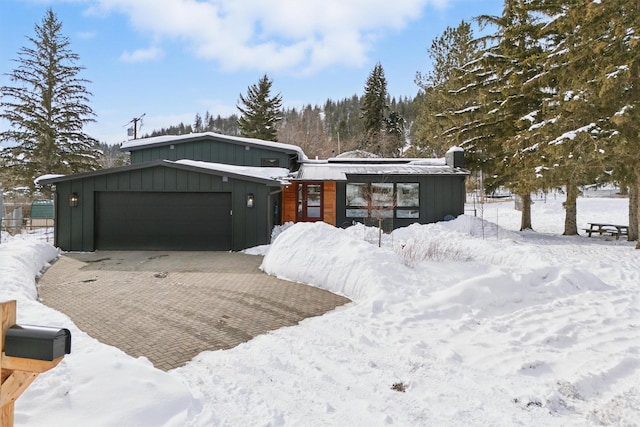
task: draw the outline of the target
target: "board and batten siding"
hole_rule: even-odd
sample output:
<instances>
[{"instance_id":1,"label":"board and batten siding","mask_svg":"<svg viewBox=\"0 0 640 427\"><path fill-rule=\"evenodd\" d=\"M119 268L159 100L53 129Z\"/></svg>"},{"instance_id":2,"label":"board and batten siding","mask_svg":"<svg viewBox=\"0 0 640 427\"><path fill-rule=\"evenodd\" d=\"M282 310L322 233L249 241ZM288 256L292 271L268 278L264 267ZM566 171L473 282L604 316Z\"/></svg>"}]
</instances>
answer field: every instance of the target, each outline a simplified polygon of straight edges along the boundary
<instances>
[{"instance_id":1,"label":"board and batten siding","mask_svg":"<svg viewBox=\"0 0 640 427\"><path fill-rule=\"evenodd\" d=\"M414 223L432 223L444 220L446 216L451 215L455 217L464 213L465 193L465 176L459 175L350 175L348 183L419 183L420 189L419 198L419 218L412 219L406 218L393 218L393 228L405 227ZM350 225L355 221L363 222L363 219L346 218L346 182L338 182L336 189L336 224L342 227Z\"/></svg>"},{"instance_id":2,"label":"board and batten siding","mask_svg":"<svg viewBox=\"0 0 640 427\"><path fill-rule=\"evenodd\" d=\"M232 194L232 250L240 250L250 247L269 243L271 229L268 224L274 220L268 217L270 213L268 202L271 188L261 183L229 178L224 182L222 176L159 166L123 171L56 182L56 211L57 223L55 240L57 246L66 251L95 251L94 231L95 209L96 204L95 193L103 191L176 192L228 192ZM69 207L68 198L73 192L79 195L79 203L77 207ZM254 194L254 208L246 208L246 198L248 194Z\"/></svg>"},{"instance_id":3,"label":"board and batten siding","mask_svg":"<svg viewBox=\"0 0 640 427\"><path fill-rule=\"evenodd\" d=\"M323 183L323 220L328 224L335 226L336 224L336 181L328 181Z\"/></svg>"},{"instance_id":4,"label":"board and batten siding","mask_svg":"<svg viewBox=\"0 0 640 427\"><path fill-rule=\"evenodd\" d=\"M297 222L297 183L293 183L288 185L283 188L282 197L282 223L291 222Z\"/></svg>"},{"instance_id":5,"label":"board and batten siding","mask_svg":"<svg viewBox=\"0 0 640 427\"><path fill-rule=\"evenodd\" d=\"M232 143L213 140L202 140L198 141L181 142L177 144L171 144L131 149L131 164L138 164L158 160L169 160L173 161L185 159L234 165L261 167L263 159L276 159L278 163L277 167L292 168L292 155L283 152L260 147Z\"/></svg>"}]
</instances>

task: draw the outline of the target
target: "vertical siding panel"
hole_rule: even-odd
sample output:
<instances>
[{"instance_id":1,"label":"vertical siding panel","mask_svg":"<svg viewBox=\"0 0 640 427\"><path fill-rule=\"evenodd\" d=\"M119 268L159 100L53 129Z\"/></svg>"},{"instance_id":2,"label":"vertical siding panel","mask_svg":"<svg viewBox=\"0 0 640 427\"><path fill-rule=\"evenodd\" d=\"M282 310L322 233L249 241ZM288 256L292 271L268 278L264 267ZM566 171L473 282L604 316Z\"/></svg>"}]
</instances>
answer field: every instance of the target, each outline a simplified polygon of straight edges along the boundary
<instances>
[{"instance_id":1,"label":"vertical siding panel","mask_svg":"<svg viewBox=\"0 0 640 427\"><path fill-rule=\"evenodd\" d=\"M130 173L126 172L122 172L122 173L117 174L118 180L118 190L129 190L130 188Z\"/></svg>"},{"instance_id":2,"label":"vertical siding panel","mask_svg":"<svg viewBox=\"0 0 640 427\"><path fill-rule=\"evenodd\" d=\"M178 144L174 146L175 155L174 153L174 159L178 160L187 158L185 155L185 144Z\"/></svg>"},{"instance_id":3,"label":"vertical siding panel","mask_svg":"<svg viewBox=\"0 0 640 427\"><path fill-rule=\"evenodd\" d=\"M193 153L193 157L190 157L194 160L199 160L199 161L203 160L202 149L202 142L195 142L193 145L193 149L194 149Z\"/></svg>"},{"instance_id":4,"label":"vertical siding panel","mask_svg":"<svg viewBox=\"0 0 640 427\"><path fill-rule=\"evenodd\" d=\"M289 185L285 186L282 193L282 223L289 222L295 222L297 218L297 183L294 182Z\"/></svg>"},{"instance_id":5,"label":"vertical siding panel","mask_svg":"<svg viewBox=\"0 0 640 427\"><path fill-rule=\"evenodd\" d=\"M331 225L336 226L336 181L330 182L323 182L323 221Z\"/></svg>"},{"instance_id":6,"label":"vertical siding panel","mask_svg":"<svg viewBox=\"0 0 640 427\"><path fill-rule=\"evenodd\" d=\"M94 179L89 178L83 180L83 198L85 198L85 203L83 203L82 222L82 251L91 251L95 250L94 237L95 198L94 200L95 193L94 188L95 188Z\"/></svg>"},{"instance_id":7,"label":"vertical siding panel","mask_svg":"<svg viewBox=\"0 0 640 427\"><path fill-rule=\"evenodd\" d=\"M142 174L140 170L134 170L136 171L131 171L130 176L130 185L129 189L131 190L138 191L142 189Z\"/></svg>"},{"instance_id":8,"label":"vertical siding panel","mask_svg":"<svg viewBox=\"0 0 640 427\"><path fill-rule=\"evenodd\" d=\"M202 152L202 160L204 161L213 162L211 153L212 151L212 147L211 149L212 143L209 141L205 142L207 143L203 143Z\"/></svg>"},{"instance_id":9,"label":"vertical siding panel","mask_svg":"<svg viewBox=\"0 0 640 427\"><path fill-rule=\"evenodd\" d=\"M168 168L163 168L165 169L164 180L165 178L164 186L164 190L170 191L174 191L177 190L177 171L176 169Z\"/></svg>"},{"instance_id":10,"label":"vertical siding panel","mask_svg":"<svg viewBox=\"0 0 640 427\"><path fill-rule=\"evenodd\" d=\"M176 173L176 190L179 191L188 191L188 172L183 170L177 170Z\"/></svg>"},{"instance_id":11,"label":"vertical siding panel","mask_svg":"<svg viewBox=\"0 0 640 427\"><path fill-rule=\"evenodd\" d=\"M102 191L106 190L106 176L102 175L103 176L99 176L95 177L94 182L94 187L96 191Z\"/></svg>"},{"instance_id":12,"label":"vertical siding panel","mask_svg":"<svg viewBox=\"0 0 640 427\"><path fill-rule=\"evenodd\" d=\"M106 176L106 189L110 191L113 191L118 190L118 176L115 174L111 174Z\"/></svg>"},{"instance_id":13,"label":"vertical siding panel","mask_svg":"<svg viewBox=\"0 0 640 427\"><path fill-rule=\"evenodd\" d=\"M157 191L163 191L165 184L165 176L166 168L158 167L153 167L152 184L152 190Z\"/></svg>"},{"instance_id":14,"label":"vertical siding panel","mask_svg":"<svg viewBox=\"0 0 640 427\"><path fill-rule=\"evenodd\" d=\"M189 170L187 178L188 191L195 191L199 190L200 184L199 179L200 181L200 174L197 173Z\"/></svg>"}]
</instances>

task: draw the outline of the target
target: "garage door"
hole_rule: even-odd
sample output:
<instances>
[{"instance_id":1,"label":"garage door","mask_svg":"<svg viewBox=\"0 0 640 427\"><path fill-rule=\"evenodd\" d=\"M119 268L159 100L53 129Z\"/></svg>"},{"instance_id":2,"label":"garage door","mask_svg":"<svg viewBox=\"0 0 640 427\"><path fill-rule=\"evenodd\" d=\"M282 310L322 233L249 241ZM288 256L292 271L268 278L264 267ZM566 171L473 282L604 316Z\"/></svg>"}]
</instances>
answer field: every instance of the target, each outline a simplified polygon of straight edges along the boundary
<instances>
[{"instance_id":1,"label":"garage door","mask_svg":"<svg viewBox=\"0 0 640 427\"><path fill-rule=\"evenodd\" d=\"M231 250L231 193L177 193L155 192L98 192L96 196L96 249L109 250Z\"/></svg>"}]
</instances>

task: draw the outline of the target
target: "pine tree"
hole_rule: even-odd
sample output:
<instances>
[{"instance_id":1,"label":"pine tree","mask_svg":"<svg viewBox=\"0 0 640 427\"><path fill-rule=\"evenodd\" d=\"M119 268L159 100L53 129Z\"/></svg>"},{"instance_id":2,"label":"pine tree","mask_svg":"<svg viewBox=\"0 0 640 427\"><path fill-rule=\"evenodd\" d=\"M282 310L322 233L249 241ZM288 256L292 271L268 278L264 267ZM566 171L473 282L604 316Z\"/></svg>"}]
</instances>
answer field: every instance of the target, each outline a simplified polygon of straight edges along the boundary
<instances>
[{"instance_id":1,"label":"pine tree","mask_svg":"<svg viewBox=\"0 0 640 427\"><path fill-rule=\"evenodd\" d=\"M467 76L467 70L463 68L474 59L478 52L478 43L474 41L473 32L469 23L463 21L455 28L447 27L442 35L433 40L428 52L432 65L432 71L425 75L417 71L415 82L420 87L421 92L416 103L418 110L412 142L419 154L428 157L442 157L449 148L454 145L462 145L462 141L457 138L462 135L454 131L464 124L459 122L456 112L476 108L478 99Z\"/></svg>"},{"instance_id":2,"label":"pine tree","mask_svg":"<svg viewBox=\"0 0 640 427\"><path fill-rule=\"evenodd\" d=\"M196 133L199 133L204 131L204 123L202 117L199 113L196 113L194 120L194 123L193 128Z\"/></svg>"},{"instance_id":3,"label":"pine tree","mask_svg":"<svg viewBox=\"0 0 640 427\"><path fill-rule=\"evenodd\" d=\"M392 110L385 119L385 142L382 154L385 156L400 157L405 144L405 127L406 125L405 120L398 111Z\"/></svg>"},{"instance_id":4,"label":"pine tree","mask_svg":"<svg viewBox=\"0 0 640 427\"><path fill-rule=\"evenodd\" d=\"M387 113L388 109L387 100L387 83L381 63L377 63L369 75L365 85L364 95L362 100L361 115L363 123L364 133L361 148L370 150L376 154L380 154L382 148L381 139Z\"/></svg>"},{"instance_id":5,"label":"pine tree","mask_svg":"<svg viewBox=\"0 0 640 427\"><path fill-rule=\"evenodd\" d=\"M277 124L282 118L282 99L280 93L272 98L270 94L272 82L265 73L258 83L251 86L248 89L246 97L240 94L240 105L236 106L242 114L238 121L238 125L242 136L271 141L277 141Z\"/></svg>"},{"instance_id":6,"label":"pine tree","mask_svg":"<svg viewBox=\"0 0 640 427\"><path fill-rule=\"evenodd\" d=\"M62 24L50 8L40 24L35 24L35 37L27 37L33 47L22 47L18 53L18 67L7 75L16 86L3 86L0 90L2 96L0 117L9 122L9 129L0 133L0 138L13 146L2 151L3 169L15 180L25 186L34 187L34 179L42 174L55 173L68 174L99 169L98 160L101 154L97 147L97 141L83 132L83 125L93 121L94 113L88 104L90 95L85 86L88 81L77 76L84 68L74 64L80 58L70 50L70 40L62 34Z\"/></svg>"},{"instance_id":7,"label":"pine tree","mask_svg":"<svg viewBox=\"0 0 640 427\"><path fill-rule=\"evenodd\" d=\"M629 73L634 58L629 54L630 43L621 43L628 31L638 26L637 6L623 1L617 1L600 3L587 1L543 1L544 12L553 17L546 28L554 42L546 59L543 81L550 89L551 96L544 109L545 126L540 130L548 135L549 144L545 152L553 166L550 173L554 180L566 188L567 196L564 234L577 234L576 211L576 202L579 186L609 180L608 171L612 171L623 181L632 180L634 165L638 165L637 151L620 150L620 145L632 141L637 141L637 115L635 121L636 135L625 135L615 126L610 126L619 112L630 106L628 118L634 117L633 84L629 84L634 73Z\"/></svg>"},{"instance_id":8,"label":"pine tree","mask_svg":"<svg viewBox=\"0 0 640 427\"><path fill-rule=\"evenodd\" d=\"M491 37L498 41L483 58L484 70L492 77L493 83L490 90L495 108L487 112L491 124L494 141L484 147L492 173L485 184L495 187L503 185L522 198L523 202L521 224L521 230L532 228L531 213L531 193L548 185L539 171L547 166L544 155L539 148L545 137L536 132L531 132L541 121L541 111L545 92L538 82L542 69L542 61L543 51L540 32L543 25L535 12L532 0L505 0L505 5L502 15L498 17L482 16L477 19L482 23L494 25L498 29L496 34Z\"/></svg>"}]
</instances>

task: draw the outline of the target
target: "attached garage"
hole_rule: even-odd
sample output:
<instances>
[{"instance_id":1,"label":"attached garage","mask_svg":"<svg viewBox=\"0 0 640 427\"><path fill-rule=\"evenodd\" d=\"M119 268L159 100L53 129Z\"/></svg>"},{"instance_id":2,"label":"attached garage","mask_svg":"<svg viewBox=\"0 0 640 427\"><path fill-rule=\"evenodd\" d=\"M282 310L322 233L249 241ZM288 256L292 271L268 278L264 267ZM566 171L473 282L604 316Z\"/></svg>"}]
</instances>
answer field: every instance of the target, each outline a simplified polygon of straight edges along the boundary
<instances>
[{"instance_id":1,"label":"attached garage","mask_svg":"<svg viewBox=\"0 0 640 427\"><path fill-rule=\"evenodd\" d=\"M42 180L39 184L55 186L56 208L55 245L66 251L123 250L239 250L269 243L273 226L280 223L281 190L289 169L246 167L203 162L159 160L140 164Z\"/></svg>"},{"instance_id":2,"label":"attached garage","mask_svg":"<svg viewBox=\"0 0 640 427\"><path fill-rule=\"evenodd\" d=\"M231 193L165 192L96 192L95 242L96 250L216 250L228 251L232 249Z\"/></svg>"}]
</instances>

